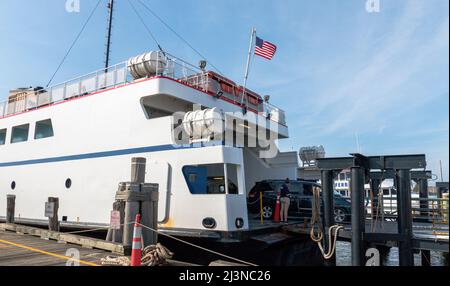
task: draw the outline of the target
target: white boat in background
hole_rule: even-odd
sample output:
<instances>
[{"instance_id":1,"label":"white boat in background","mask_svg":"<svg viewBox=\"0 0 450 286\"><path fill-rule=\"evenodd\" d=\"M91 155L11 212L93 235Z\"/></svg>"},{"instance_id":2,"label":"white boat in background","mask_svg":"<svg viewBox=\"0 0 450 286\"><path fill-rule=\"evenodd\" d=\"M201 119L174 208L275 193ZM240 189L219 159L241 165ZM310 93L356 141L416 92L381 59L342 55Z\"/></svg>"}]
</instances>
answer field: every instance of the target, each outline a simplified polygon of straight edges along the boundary
<instances>
[{"instance_id":1,"label":"white boat in background","mask_svg":"<svg viewBox=\"0 0 450 286\"><path fill-rule=\"evenodd\" d=\"M382 191L382 197L383 203L379 210L380 215L382 211L387 216L391 215L395 216L397 213L397 191L394 185L394 180L390 179L387 179L382 181L380 188L380 191ZM338 174L334 184L335 191L340 194L344 197L350 199L351 197L350 185L351 177L351 173L349 170L345 170ZM365 193L366 209L368 214L372 214L371 204L372 206L372 196L370 192L370 184L365 184ZM420 209L420 204L419 195L416 191L411 193L412 205L412 209ZM374 198L375 202L378 198Z\"/></svg>"}]
</instances>

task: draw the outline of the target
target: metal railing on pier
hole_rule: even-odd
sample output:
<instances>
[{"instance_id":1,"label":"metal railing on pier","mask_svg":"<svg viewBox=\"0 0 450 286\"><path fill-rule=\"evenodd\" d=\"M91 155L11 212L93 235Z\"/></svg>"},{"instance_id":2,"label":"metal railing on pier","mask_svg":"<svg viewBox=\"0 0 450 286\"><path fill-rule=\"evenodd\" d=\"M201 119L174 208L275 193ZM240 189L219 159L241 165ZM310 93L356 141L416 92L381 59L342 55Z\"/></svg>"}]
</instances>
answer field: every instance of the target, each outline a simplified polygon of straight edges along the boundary
<instances>
[{"instance_id":1,"label":"metal railing on pier","mask_svg":"<svg viewBox=\"0 0 450 286\"><path fill-rule=\"evenodd\" d=\"M413 219L417 221L421 221L438 224L447 224L449 221L449 210L448 206L449 202L449 198L411 198L411 210ZM372 202L371 198L366 198L366 211L367 217L372 219L377 215L384 218L386 220L395 220L397 217L397 201L396 197L385 197L381 200L378 200L378 198L374 198Z\"/></svg>"}]
</instances>

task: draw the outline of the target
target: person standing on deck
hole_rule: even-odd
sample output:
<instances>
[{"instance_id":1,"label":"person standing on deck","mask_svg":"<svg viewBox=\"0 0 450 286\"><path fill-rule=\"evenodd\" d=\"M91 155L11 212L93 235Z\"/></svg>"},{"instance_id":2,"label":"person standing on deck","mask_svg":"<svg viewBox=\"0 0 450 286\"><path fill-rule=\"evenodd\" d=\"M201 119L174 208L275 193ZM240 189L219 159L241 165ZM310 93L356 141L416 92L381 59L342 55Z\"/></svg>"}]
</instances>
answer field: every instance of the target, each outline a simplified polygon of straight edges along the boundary
<instances>
[{"instance_id":1,"label":"person standing on deck","mask_svg":"<svg viewBox=\"0 0 450 286\"><path fill-rule=\"evenodd\" d=\"M288 219L288 212L290 205L290 192L289 188L290 182L289 178L286 178L285 183L281 186L280 193L280 201L281 205L280 216L280 221L283 222L287 223Z\"/></svg>"}]
</instances>

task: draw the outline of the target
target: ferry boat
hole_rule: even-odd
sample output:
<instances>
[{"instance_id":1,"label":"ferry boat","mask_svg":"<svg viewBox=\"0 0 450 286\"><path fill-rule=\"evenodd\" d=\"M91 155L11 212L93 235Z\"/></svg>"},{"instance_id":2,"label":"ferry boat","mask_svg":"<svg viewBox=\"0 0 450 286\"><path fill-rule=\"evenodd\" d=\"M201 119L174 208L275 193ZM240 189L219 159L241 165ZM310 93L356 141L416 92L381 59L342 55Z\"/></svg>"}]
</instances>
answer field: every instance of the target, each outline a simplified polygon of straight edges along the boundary
<instances>
[{"instance_id":1,"label":"ferry boat","mask_svg":"<svg viewBox=\"0 0 450 286\"><path fill-rule=\"evenodd\" d=\"M311 240L281 233L268 233L265 228L276 232L280 226L269 222L262 225L250 217L247 208L247 194L258 181L276 179L297 179L298 158L296 152L279 152L276 142L290 137L285 111L269 103L270 99L236 83L223 75L206 69L207 62L201 60L197 67L160 49L136 56L112 66L106 60L106 67L68 81L48 87L30 87L11 90L8 99L0 104L0 206L5 206L8 193L16 196L15 221L33 225L46 224L44 205L49 197L59 197L59 214L65 227L89 227L108 226L118 183L130 181L130 165L132 157L146 158L146 182L158 184L159 192L158 209L158 227L161 231L189 239L204 239L203 244L219 250L224 242L228 253L233 253L257 263L263 260L265 265L301 265L317 263L320 252ZM5 220L6 208L0 207L0 220ZM109 9L112 16L112 0Z\"/></svg>"},{"instance_id":2,"label":"ferry boat","mask_svg":"<svg viewBox=\"0 0 450 286\"><path fill-rule=\"evenodd\" d=\"M252 229L247 207L247 194L257 181L285 178L295 179L298 165L296 152L281 153L278 149L262 156L268 146L273 149L276 140L289 137L284 111L263 100L257 93L247 90L245 100L241 99L242 88L229 79L210 71L199 69L166 53L158 52L147 53L111 67L47 88L26 88L13 90L7 101L0 104L0 206L5 206L7 194L16 195L16 218L30 224L45 222L44 204L49 197L59 197L59 215L66 225L91 226L108 225L118 183L130 180L130 162L133 157L147 158L146 181L159 184L158 221L160 230L186 237L225 239L240 237ZM214 130L218 120L233 137L230 145L226 140L215 138L220 133ZM174 131L181 128L187 138L177 137ZM0 218L6 216L6 207L0 209ZM311 251L311 245L301 251ZM268 136L260 139L260 133ZM252 146L251 141L259 143ZM247 112L242 111L247 105Z\"/></svg>"},{"instance_id":3,"label":"ferry boat","mask_svg":"<svg viewBox=\"0 0 450 286\"><path fill-rule=\"evenodd\" d=\"M255 182L265 179L295 178L295 166L279 166L271 164L276 158L259 158L259 146L249 147L235 143L228 145L210 138L202 139L214 120L207 114L224 114L220 121L229 120L231 114L241 114L241 126L234 126L235 133L241 133L247 139L258 134L248 131L252 128L272 133L274 140L288 137L288 129L283 111L265 102L257 93L246 91L246 100L241 100L242 88L230 80L213 72L198 69L170 55L159 51L147 53L116 65L49 88L33 88L13 90L7 102L0 104L0 205L6 205L6 194L16 194L16 214L26 219L43 219L44 213L40 206L51 196L60 198L60 215L67 221L94 223L107 223L118 182L129 181L129 167L132 156L147 158L147 182L159 183L159 209L158 218L162 228L204 230L204 218L215 218L215 230L224 231L245 230L249 228L246 202L246 195ZM189 140L180 143L174 138L175 114L181 114L183 131L189 132ZM214 180L224 185L223 193L207 190ZM247 103L248 111L243 113L243 101ZM5 216L5 209L0 207L0 215ZM276 149L275 156L283 156Z\"/></svg>"}]
</instances>

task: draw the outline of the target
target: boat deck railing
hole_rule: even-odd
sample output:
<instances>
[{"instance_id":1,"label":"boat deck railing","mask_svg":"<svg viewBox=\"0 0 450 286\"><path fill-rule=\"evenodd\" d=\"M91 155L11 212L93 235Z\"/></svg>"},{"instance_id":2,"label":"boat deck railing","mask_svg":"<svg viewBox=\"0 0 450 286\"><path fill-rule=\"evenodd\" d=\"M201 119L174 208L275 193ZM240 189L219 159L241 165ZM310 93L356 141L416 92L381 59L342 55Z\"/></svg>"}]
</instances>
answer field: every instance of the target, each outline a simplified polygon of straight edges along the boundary
<instances>
[{"instance_id":1,"label":"boat deck railing","mask_svg":"<svg viewBox=\"0 0 450 286\"><path fill-rule=\"evenodd\" d=\"M5 117L65 101L70 99L87 95L100 91L120 86L135 81L130 72L128 62L122 62L106 69L101 69L79 77L45 88L38 90L24 90L23 95L19 97L0 102L0 118ZM159 62L159 56L154 60L149 60L151 66L155 67L155 72L147 77L161 76L170 78L199 90L210 93L216 83L208 75L208 73L180 59L163 52L164 64ZM281 124L285 125L284 118L284 111L268 103L266 102L249 107L261 114L267 114L274 115L271 119ZM241 105L241 99L234 95L223 93L223 96L237 105Z\"/></svg>"},{"instance_id":2,"label":"boat deck railing","mask_svg":"<svg viewBox=\"0 0 450 286\"><path fill-rule=\"evenodd\" d=\"M0 102L0 118L24 112L78 97L90 94L127 83L131 80L127 68L127 62L122 62L122 63L81 76L71 80L38 90L32 91L24 91L24 96L11 100Z\"/></svg>"}]
</instances>

